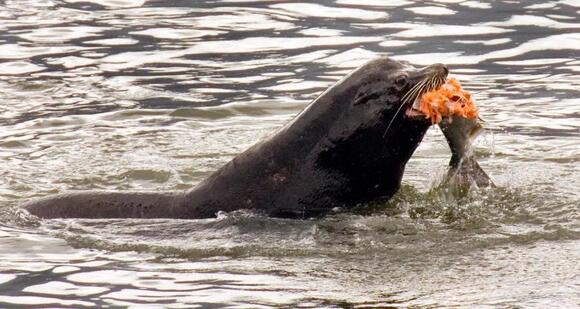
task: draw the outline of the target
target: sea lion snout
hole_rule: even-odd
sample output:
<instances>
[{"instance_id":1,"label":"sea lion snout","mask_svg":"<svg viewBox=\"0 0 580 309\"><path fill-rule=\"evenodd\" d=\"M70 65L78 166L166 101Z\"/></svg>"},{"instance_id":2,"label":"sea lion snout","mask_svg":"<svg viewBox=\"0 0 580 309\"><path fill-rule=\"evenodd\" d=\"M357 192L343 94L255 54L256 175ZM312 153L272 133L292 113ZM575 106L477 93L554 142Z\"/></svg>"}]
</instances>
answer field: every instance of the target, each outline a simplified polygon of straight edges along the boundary
<instances>
[{"instance_id":1,"label":"sea lion snout","mask_svg":"<svg viewBox=\"0 0 580 309\"><path fill-rule=\"evenodd\" d=\"M427 76L424 77L433 77L439 78L446 79L449 73L449 70L445 64L440 63L437 63L430 65L425 68L421 71Z\"/></svg>"},{"instance_id":2,"label":"sea lion snout","mask_svg":"<svg viewBox=\"0 0 580 309\"><path fill-rule=\"evenodd\" d=\"M402 102L405 104L411 105L412 108L417 109L418 99L423 94L431 90L437 89L446 82L449 71L448 67L441 63L436 63L410 73L412 85L408 91L402 96Z\"/></svg>"}]
</instances>

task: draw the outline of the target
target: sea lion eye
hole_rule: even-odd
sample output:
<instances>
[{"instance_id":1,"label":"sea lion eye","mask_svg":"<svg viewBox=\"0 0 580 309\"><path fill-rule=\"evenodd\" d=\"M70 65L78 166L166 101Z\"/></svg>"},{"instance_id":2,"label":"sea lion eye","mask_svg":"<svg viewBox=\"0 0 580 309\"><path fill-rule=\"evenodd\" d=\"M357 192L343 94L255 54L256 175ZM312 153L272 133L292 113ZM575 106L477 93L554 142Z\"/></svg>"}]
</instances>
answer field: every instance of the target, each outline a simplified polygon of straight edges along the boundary
<instances>
[{"instance_id":1,"label":"sea lion eye","mask_svg":"<svg viewBox=\"0 0 580 309\"><path fill-rule=\"evenodd\" d=\"M408 81L407 76L405 75L399 75L395 80L395 85L400 89L406 86Z\"/></svg>"}]
</instances>

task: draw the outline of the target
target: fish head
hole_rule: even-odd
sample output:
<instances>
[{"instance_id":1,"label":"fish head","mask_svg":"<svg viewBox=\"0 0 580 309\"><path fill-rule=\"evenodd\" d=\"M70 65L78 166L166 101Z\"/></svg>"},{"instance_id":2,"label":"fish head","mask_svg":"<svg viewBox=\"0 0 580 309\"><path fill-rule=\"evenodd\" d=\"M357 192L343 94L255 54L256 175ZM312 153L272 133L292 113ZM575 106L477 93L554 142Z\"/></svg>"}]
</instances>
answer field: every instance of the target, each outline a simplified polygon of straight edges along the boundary
<instances>
[{"instance_id":1,"label":"fish head","mask_svg":"<svg viewBox=\"0 0 580 309\"><path fill-rule=\"evenodd\" d=\"M479 119L470 119L459 116L445 117L439 124L440 127L448 143L452 153L451 165L459 164L462 159L470 155L471 147L473 140L482 132L483 128L482 121Z\"/></svg>"}]
</instances>

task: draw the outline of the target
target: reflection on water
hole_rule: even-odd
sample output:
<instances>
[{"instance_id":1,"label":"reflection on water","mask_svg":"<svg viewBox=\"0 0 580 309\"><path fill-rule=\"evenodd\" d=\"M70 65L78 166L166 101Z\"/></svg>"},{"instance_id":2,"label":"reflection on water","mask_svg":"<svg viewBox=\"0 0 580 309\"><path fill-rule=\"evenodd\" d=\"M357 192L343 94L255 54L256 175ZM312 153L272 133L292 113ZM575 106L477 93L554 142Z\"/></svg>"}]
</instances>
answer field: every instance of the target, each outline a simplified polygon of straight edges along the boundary
<instances>
[{"instance_id":1,"label":"reflection on water","mask_svg":"<svg viewBox=\"0 0 580 309\"><path fill-rule=\"evenodd\" d=\"M18 0L4 2L0 8L0 202L0 307L158 306L163 307L267 307L271 306L318 307L372 306L463 307L575 307L578 303L579 220L580 152L579 3L575 1L429 1L321 1L317 2L241 1ZM501 187L494 191L472 192L462 200L432 188L444 172L450 154L439 130L432 129L408 165L401 193L388 205L316 220L298 221L267 218L241 211L208 220L57 220L41 222L12 207L23 199L68 190L181 190L191 187L245 148L287 122L324 89L362 63L384 54L422 66L442 61L476 98L489 131L477 140L476 151L484 168Z\"/></svg>"}]
</instances>

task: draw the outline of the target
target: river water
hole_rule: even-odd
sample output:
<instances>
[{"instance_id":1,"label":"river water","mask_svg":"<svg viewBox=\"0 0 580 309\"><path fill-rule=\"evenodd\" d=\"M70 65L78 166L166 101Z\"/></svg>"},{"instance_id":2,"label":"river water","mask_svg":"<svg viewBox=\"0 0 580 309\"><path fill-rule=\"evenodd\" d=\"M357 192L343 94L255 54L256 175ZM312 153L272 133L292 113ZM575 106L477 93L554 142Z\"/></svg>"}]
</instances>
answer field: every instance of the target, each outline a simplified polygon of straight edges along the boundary
<instances>
[{"instance_id":1,"label":"river water","mask_svg":"<svg viewBox=\"0 0 580 309\"><path fill-rule=\"evenodd\" d=\"M0 2L0 307L84 307L257 308L261 307L340 308L393 307L570 308L580 306L580 2L573 0L551 1L386 1L348 0L304 2L233 0L216 1L86 0L17 0ZM451 153L437 127L431 129L408 165L401 192L390 202L372 211L339 214L315 220L281 220L240 211L205 220L39 220L16 208L22 200L69 190L179 190L191 187L234 156L291 119L317 95L355 67L381 54L423 65L442 61L473 95L489 129L474 144L480 163L499 186L495 189L474 191L461 198L433 189L444 174Z\"/></svg>"}]
</instances>

